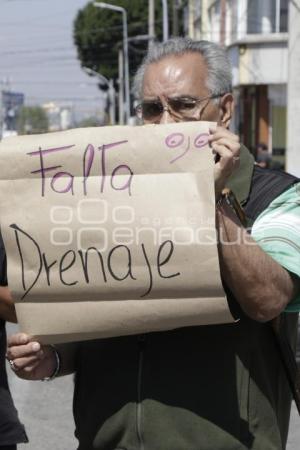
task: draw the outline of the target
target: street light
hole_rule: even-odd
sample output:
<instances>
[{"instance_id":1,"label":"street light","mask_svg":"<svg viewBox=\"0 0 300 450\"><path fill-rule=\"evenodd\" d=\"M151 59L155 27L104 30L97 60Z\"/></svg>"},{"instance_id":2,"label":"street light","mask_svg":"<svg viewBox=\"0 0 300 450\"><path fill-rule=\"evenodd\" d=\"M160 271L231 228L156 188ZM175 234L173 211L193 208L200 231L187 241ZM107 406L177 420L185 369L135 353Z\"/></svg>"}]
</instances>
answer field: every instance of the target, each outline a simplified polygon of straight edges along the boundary
<instances>
[{"instance_id":1,"label":"street light","mask_svg":"<svg viewBox=\"0 0 300 450\"><path fill-rule=\"evenodd\" d=\"M113 85L113 81L112 79L108 80L105 76L92 69L87 67L83 67L83 69L88 75L92 76L96 76L102 83L104 82L108 87L109 110L110 122L111 125L115 125L115 90Z\"/></svg>"},{"instance_id":2,"label":"street light","mask_svg":"<svg viewBox=\"0 0 300 450\"><path fill-rule=\"evenodd\" d=\"M128 42L127 19L127 13L125 8L107 3L101 2L93 2L94 6L99 8L108 9L118 12L122 12L123 26L123 49L124 55L125 89L125 102L126 122L128 125L130 116L130 101L129 78L129 69L128 46Z\"/></svg>"}]
</instances>

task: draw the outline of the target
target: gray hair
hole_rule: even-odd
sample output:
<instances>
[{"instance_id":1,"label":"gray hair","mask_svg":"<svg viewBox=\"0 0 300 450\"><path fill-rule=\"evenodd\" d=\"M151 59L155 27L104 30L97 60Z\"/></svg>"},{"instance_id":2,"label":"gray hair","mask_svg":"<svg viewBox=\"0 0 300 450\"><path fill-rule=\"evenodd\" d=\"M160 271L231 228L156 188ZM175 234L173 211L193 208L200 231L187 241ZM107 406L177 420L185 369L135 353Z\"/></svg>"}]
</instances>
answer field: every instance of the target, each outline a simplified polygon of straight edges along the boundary
<instances>
[{"instance_id":1,"label":"gray hair","mask_svg":"<svg viewBox=\"0 0 300 450\"><path fill-rule=\"evenodd\" d=\"M189 38L184 38L176 37L162 43L154 43L148 51L136 73L133 84L133 93L136 98L142 98L143 82L145 71L148 65L158 62L167 57L176 55L179 56L188 53L199 53L204 59L207 66L208 74L206 87L207 87L211 95L227 93L232 91L232 83L231 64L224 48L217 44L212 42L203 40L199 41L194 41Z\"/></svg>"}]
</instances>

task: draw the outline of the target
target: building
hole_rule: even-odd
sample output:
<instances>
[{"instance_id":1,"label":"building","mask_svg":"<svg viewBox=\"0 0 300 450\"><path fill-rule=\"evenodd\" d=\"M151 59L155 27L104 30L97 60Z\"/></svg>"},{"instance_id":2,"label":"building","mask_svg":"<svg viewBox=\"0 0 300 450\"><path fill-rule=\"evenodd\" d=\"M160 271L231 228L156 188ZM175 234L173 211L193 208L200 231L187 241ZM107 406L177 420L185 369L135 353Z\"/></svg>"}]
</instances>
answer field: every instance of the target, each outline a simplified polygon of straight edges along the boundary
<instances>
[{"instance_id":1,"label":"building","mask_svg":"<svg viewBox=\"0 0 300 450\"><path fill-rule=\"evenodd\" d=\"M273 155L273 160L283 164L286 147L287 126L286 124L287 100L288 58L288 0L189 0L188 7L189 24L188 32L191 37L198 39L207 39L223 44L227 47L233 68L233 84L236 103L235 128L241 136L242 140L254 153L259 143L265 143Z\"/></svg>"},{"instance_id":2,"label":"building","mask_svg":"<svg viewBox=\"0 0 300 450\"><path fill-rule=\"evenodd\" d=\"M2 90L0 93L0 139L6 137L18 134L17 133L17 121L18 113L20 109L24 104L24 94L22 93L13 92L9 90Z\"/></svg>"},{"instance_id":3,"label":"building","mask_svg":"<svg viewBox=\"0 0 300 450\"><path fill-rule=\"evenodd\" d=\"M42 107L45 111L47 115L49 124L49 131L59 131L68 129L73 127L73 119L72 106L68 105L59 105L53 102L49 102L42 105Z\"/></svg>"}]
</instances>

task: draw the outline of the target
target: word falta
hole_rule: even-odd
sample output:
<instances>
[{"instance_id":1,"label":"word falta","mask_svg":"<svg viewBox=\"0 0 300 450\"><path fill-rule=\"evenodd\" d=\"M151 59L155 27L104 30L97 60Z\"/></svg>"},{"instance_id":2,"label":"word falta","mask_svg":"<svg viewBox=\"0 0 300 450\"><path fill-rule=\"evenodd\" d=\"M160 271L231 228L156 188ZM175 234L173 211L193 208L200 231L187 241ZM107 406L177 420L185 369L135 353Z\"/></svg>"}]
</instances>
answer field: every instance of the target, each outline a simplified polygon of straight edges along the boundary
<instances>
[{"instance_id":1,"label":"word falta","mask_svg":"<svg viewBox=\"0 0 300 450\"><path fill-rule=\"evenodd\" d=\"M127 139L96 147L91 144L87 145L83 154L82 161L83 195L87 195L87 183L90 176L93 165L100 166L100 174L101 178L100 187L100 192L104 193L106 181L109 177L111 188L117 191L127 191L130 196L133 172L127 164L120 164L115 166L109 176L107 172L107 151L113 148L117 148L122 145L128 143ZM76 146L72 145L43 149L41 147L36 151L29 152L27 155L38 158L40 166L37 170L30 171L31 173L40 175L41 183L41 196L45 196L47 187L46 183L47 177L50 181L50 186L51 191L60 194L70 193L74 196L74 174L67 171L63 170L61 165L48 165L46 157L51 154L68 151ZM99 162L99 156L100 154L100 165ZM119 175L123 175L121 178Z\"/></svg>"},{"instance_id":2,"label":"word falta","mask_svg":"<svg viewBox=\"0 0 300 450\"><path fill-rule=\"evenodd\" d=\"M127 191L128 195L131 196L132 181L134 173L128 165L123 163L115 165L114 169L107 171L107 164L110 153L108 150L114 149L118 150L123 145L128 143L128 140L121 140L96 147L91 144L87 145L84 152L82 161L83 195L87 195L87 183L90 176L92 168L96 165L100 169L99 174L101 178L100 187L100 193L103 193L107 182L109 182L112 189L118 191ZM76 144L72 145L43 149L40 147L38 150L27 153L30 157L38 157L40 166L37 170L30 171L33 174L38 174L41 179L41 194L44 198L46 190L46 179L50 178L50 189L54 192L60 194L70 193L74 196L74 174L63 170L61 165L48 165L47 160L47 155L67 151L75 147ZM208 142L209 133L200 133L191 143L191 138L181 133L172 133L166 137L164 143L167 148L172 151L172 157L168 163L172 164L185 156L193 149L197 150L206 146Z\"/></svg>"}]
</instances>

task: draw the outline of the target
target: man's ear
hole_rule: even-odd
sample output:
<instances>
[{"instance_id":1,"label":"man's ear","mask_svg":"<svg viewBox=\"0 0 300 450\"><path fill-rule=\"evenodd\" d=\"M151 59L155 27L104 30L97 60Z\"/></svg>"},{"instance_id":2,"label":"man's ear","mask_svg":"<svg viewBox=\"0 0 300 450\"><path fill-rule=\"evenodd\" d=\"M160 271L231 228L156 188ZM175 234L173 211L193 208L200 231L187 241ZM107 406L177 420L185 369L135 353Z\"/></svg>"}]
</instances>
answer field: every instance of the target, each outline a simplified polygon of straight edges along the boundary
<instances>
[{"instance_id":1,"label":"man's ear","mask_svg":"<svg viewBox=\"0 0 300 450\"><path fill-rule=\"evenodd\" d=\"M233 95L230 93L226 93L228 94L223 95L221 99L220 98L219 109L219 124L225 128L229 128L230 122L233 115L234 109L234 102Z\"/></svg>"}]
</instances>

